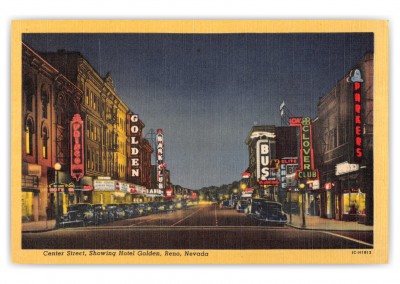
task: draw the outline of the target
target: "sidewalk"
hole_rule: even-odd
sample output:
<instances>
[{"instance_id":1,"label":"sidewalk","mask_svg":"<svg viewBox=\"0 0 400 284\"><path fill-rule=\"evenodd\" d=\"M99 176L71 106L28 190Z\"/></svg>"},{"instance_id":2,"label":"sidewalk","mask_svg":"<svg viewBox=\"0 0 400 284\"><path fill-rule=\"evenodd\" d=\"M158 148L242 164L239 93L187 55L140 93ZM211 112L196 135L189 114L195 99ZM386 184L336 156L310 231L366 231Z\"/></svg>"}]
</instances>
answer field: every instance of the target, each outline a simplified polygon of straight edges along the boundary
<instances>
[{"instance_id":1,"label":"sidewalk","mask_svg":"<svg viewBox=\"0 0 400 284\"><path fill-rule=\"evenodd\" d=\"M306 226L304 229L302 226L303 222L302 220L302 216L298 215L292 215L292 224L289 223L289 214L288 217L288 221L287 225L295 228L307 230L316 230L339 231L373 231L373 226L369 226L355 222L338 221L338 220L322 218L318 216L305 216L306 222Z\"/></svg>"},{"instance_id":2,"label":"sidewalk","mask_svg":"<svg viewBox=\"0 0 400 284\"><path fill-rule=\"evenodd\" d=\"M44 232L52 230L56 229L55 228L56 223L55 220L46 220L48 221L44 221L30 222L22 223L22 231L23 233L36 232Z\"/></svg>"}]
</instances>

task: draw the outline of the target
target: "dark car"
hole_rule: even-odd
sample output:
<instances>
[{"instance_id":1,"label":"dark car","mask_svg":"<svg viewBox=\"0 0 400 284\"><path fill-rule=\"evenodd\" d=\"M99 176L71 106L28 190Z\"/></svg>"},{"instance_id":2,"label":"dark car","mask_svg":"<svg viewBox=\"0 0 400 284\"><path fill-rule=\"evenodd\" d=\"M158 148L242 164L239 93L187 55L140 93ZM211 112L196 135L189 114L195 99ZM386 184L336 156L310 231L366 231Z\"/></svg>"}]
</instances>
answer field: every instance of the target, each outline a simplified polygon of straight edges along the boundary
<instances>
[{"instance_id":1,"label":"dark car","mask_svg":"<svg viewBox=\"0 0 400 284\"><path fill-rule=\"evenodd\" d=\"M220 207L220 208L224 209L225 208L230 209L234 208L233 205L233 203L229 200L225 200L221 202Z\"/></svg>"},{"instance_id":2,"label":"dark car","mask_svg":"<svg viewBox=\"0 0 400 284\"><path fill-rule=\"evenodd\" d=\"M169 211L174 211L176 210L176 206L174 202L172 201L168 201L163 204L166 206L166 210Z\"/></svg>"},{"instance_id":3,"label":"dark car","mask_svg":"<svg viewBox=\"0 0 400 284\"><path fill-rule=\"evenodd\" d=\"M153 213L153 209L151 205L151 203L139 203L138 206L140 216L149 215Z\"/></svg>"},{"instance_id":4,"label":"dark car","mask_svg":"<svg viewBox=\"0 0 400 284\"><path fill-rule=\"evenodd\" d=\"M244 213L245 213L246 209L249 207L250 203L250 201L248 200L239 200L236 206L236 208L237 212Z\"/></svg>"},{"instance_id":5,"label":"dark car","mask_svg":"<svg viewBox=\"0 0 400 284\"><path fill-rule=\"evenodd\" d=\"M60 227L84 226L91 225L95 224L95 211L93 205L84 203L80 203L82 204L77 204L71 205L68 207L67 212L65 215L61 216L59 224Z\"/></svg>"},{"instance_id":6,"label":"dark car","mask_svg":"<svg viewBox=\"0 0 400 284\"><path fill-rule=\"evenodd\" d=\"M117 220L119 220L124 219L125 215L125 212L122 207L117 204L108 204L107 206L106 204L106 209L109 213L110 218L111 216L112 221Z\"/></svg>"},{"instance_id":7,"label":"dark car","mask_svg":"<svg viewBox=\"0 0 400 284\"><path fill-rule=\"evenodd\" d=\"M134 209L136 209L134 205L132 204L119 204L118 207L120 207L124 212L125 213L124 218L132 218L138 216L138 212Z\"/></svg>"},{"instance_id":8,"label":"dark car","mask_svg":"<svg viewBox=\"0 0 400 284\"><path fill-rule=\"evenodd\" d=\"M252 199L249 210L249 216L257 220L265 222L269 224L281 225L285 225L287 222L287 217L282 208L282 204L277 202L270 201L263 199Z\"/></svg>"},{"instance_id":9,"label":"dark car","mask_svg":"<svg viewBox=\"0 0 400 284\"><path fill-rule=\"evenodd\" d=\"M106 223L110 222L110 218L109 213L106 208L103 204L94 204L93 206L95 214L95 224Z\"/></svg>"}]
</instances>

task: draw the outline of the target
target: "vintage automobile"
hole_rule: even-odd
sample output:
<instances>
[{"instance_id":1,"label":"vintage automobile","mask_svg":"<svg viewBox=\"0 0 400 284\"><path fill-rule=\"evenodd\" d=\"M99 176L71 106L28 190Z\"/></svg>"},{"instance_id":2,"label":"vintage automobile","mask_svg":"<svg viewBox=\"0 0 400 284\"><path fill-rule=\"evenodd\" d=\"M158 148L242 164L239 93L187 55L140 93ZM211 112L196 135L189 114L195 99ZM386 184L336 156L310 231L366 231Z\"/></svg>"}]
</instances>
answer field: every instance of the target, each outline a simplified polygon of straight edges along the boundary
<instances>
[{"instance_id":1,"label":"vintage automobile","mask_svg":"<svg viewBox=\"0 0 400 284\"><path fill-rule=\"evenodd\" d=\"M180 209L186 209L187 207L186 208L186 204L185 200L179 200L175 202L175 209L179 210Z\"/></svg>"},{"instance_id":2,"label":"vintage automobile","mask_svg":"<svg viewBox=\"0 0 400 284\"><path fill-rule=\"evenodd\" d=\"M282 204L277 202L270 201L263 199L252 199L249 206L248 215L249 216L259 221L265 222L268 224L279 225L284 226L287 222L287 217L282 208Z\"/></svg>"},{"instance_id":3,"label":"vintage automobile","mask_svg":"<svg viewBox=\"0 0 400 284\"><path fill-rule=\"evenodd\" d=\"M125 212L122 207L117 204L108 204L107 206L106 204L106 209L109 213L110 218L111 216L112 221L117 220L121 220L125 218Z\"/></svg>"},{"instance_id":4,"label":"vintage automobile","mask_svg":"<svg viewBox=\"0 0 400 284\"><path fill-rule=\"evenodd\" d=\"M147 215L149 215L153 213L152 207L150 203L140 203L138 204L139 212L140 216Z\"/></svg>"},{"instance_id":5,"label":"vintage automobile","mask_svg":"<svg viewBox=\"0 0 400 284\"><path fill-rule=\"evenodd\" d=\"M166 207L167 212L168 211L175 211L176 209L176 204L172 201L167 201L164 203Z\"/></svg>"},{"instance_id":6,"label":"vintage automobile","mask_svg":"<svg viewBox=\"0 0 400 284\"><path fill-rule=\"evenodd\" d=\"M225 200L220 203L220 208L223 209L233 209L234 207L233 202L232 204L231 200Z\"/></svg>"},{"instance_id":7,"label":"vintage automobile","mask_svg":"<svg viewBox=\"0 0 400 284\"><path fill-rule=\"evenodd\" d=\"M93 205L95 216L95 224L101 224L110 222L110 218L109 213L106 208L103 204L95 204Z\"/></svg>"},{"instance_id":8,"label":"vintage automobile","mask_svg":"<svg viewBox=\"0 0 400 284\"><path fill-rule=\"evenodd\" d=\"M138 211L136 209L134 204L119 204L118 206L125 212L124 218L133 218L137 216L138 216Z\"/></svg>"},{"instance_id":9,"label":"vintage automobile","mask_svg":"<svg viewBox=\"0 0 400 284\"><path fill-rule=\"evenodd\" d=\"M236 208L237 212L244 213L245 213L246 210L250 204L250 201L245 199L240 199L242 200L239 200L236 206Z\"/></svg>"},{"instance_id":10,"label":"vintage automobile","mask_svg":"<svg viewBox=\"0 0 400 284\"><path fill-rule=\"evenodd\" d=\"M95 224L96 220L95 215L95 211L93 205L84 203L79 203L81 204L74 204L69 206L67 210L67 213L60 217L59 226L62 227L85 226L91 225Z\"/></svg>"}]
</instances>

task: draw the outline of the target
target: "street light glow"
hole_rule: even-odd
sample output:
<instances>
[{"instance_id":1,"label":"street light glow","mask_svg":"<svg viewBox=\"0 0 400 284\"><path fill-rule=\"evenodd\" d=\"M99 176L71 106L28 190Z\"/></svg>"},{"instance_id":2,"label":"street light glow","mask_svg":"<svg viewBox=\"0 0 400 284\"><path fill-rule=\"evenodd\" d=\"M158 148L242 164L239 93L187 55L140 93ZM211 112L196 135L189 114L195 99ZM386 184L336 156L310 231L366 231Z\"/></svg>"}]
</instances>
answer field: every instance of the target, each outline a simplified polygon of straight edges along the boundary
<instances>
[{"instance_id":1,"label":"street light glow","mask_svg":"<svg viewBox=\"0 0 400 284\"><path fill-rule=\"evenodd\" d=\"M62 167L60 163L58 162L57 161L54 165L54 169L57 171L61 170L61 166Z\"/></svg>"}]
</instances>

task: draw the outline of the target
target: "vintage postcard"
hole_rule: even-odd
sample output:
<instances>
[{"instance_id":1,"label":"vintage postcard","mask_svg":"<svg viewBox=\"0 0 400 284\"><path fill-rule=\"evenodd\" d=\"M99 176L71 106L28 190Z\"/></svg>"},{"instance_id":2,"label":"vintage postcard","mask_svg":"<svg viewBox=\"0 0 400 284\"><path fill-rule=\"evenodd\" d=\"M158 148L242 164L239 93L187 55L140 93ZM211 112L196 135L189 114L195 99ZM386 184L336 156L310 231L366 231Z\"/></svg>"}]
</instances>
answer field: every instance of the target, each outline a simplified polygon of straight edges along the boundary
<instances>
[{"instance_id":1,"label":"vintage postcard","mask_svg":"<svg viewBox=\"0 0 400 284\"><path fill-rule=\"evenodd\" d=\"M388 263L388 23L382 20L330 21L204 20L112 21L21 21L12 22L12 188L12 254L14 263L65 264L357 264Z\"/></svg>"}]
</instances>

